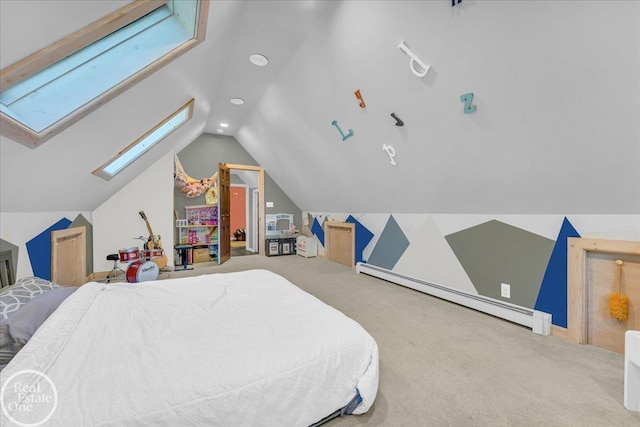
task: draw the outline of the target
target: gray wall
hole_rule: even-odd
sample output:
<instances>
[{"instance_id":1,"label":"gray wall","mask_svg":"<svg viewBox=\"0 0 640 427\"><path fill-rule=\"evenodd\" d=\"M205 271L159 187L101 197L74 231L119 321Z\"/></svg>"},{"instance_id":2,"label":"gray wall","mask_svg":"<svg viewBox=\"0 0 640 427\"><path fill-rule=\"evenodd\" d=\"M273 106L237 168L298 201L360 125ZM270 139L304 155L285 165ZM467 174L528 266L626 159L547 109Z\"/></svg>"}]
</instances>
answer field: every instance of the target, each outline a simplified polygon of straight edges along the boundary
<instances>
[{"instance_id":1,"label":"gray wall","mask_svg":"<svg viewBox=\"0 0 640 427\"><path fill-rule=\"evenodd\" d=\"M177 154L187 174L196 180L212 176L218 168L218 163L228 163L255 166L259 166L253 157L232 137L204 133L199 137ZM265 202L274 202L274 207L265 209L265 214L280 213L289 213L294 214L294 221L297 228L301 229L301 211L298 207L269 175L265 169ZM179 217L184 219L185 213L185 206L205 204L204 195L194 198L189 198L178 190L174 189L174 205Z\"/></svg>"}]
</instances>

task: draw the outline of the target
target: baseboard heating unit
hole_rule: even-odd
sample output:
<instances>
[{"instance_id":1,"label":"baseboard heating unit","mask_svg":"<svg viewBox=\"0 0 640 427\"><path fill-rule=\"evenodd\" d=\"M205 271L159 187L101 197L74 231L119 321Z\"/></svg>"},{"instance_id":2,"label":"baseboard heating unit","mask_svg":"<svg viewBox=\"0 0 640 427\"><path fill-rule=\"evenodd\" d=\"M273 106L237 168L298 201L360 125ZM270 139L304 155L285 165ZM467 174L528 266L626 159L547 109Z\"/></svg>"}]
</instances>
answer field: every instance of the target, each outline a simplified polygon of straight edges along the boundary
<instances>
[{"instance_id":1,"label":"baseboard heating unit","mask_svg":"<svg viewBox=\"0 0 640 427\"><path fill-rule=\"evenodd\" d=\"M394 272L384 268L359 262L356 265L356 271L416 290L442 299L477 310L530 328L534 333L546 336L550 335L551 319L551 314L539 311L483 296L469 293L445 286L431 283L415 278Z\"/></svg>"}]
</instances>

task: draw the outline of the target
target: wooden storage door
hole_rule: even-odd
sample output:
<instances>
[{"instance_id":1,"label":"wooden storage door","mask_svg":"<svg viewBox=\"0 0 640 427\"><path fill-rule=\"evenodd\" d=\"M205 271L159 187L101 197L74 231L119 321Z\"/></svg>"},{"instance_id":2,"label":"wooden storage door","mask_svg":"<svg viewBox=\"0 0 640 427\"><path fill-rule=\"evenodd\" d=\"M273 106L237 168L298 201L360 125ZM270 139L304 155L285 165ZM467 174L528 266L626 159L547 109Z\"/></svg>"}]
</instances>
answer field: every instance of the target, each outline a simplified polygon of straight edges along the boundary
<instances>
[{"instance_id":1,"label":"wooden storage door","mask_svg":"<svg viewBox=\"0 0 640 427\"><path fill-rule=\"evenodd\" d=\"M586 238L568 238L568 303L566 336L569 341L582 344L589 344L620 353L624 353L624 335L626 331L640 329L640 242ZM620 321L611 316L609 310L609 294L618 292L616 260L623 260L621 281L623 294L629 298L627 321Z\"/></svg>"},{"instance_id":2,"label":"wooden storage door","mask_svg":"<svg viewBox=\"0 0 640 427\"><path fill-rule=\"evenodd\" d=\"M86 227L82 226L61 230L51 231L52 247L51 272L51 281L59 285L74 286L80 286L85 282L86 272Z\"/></svg>"},{"instance_id":3,"label":"wooden storage door","mask_svg":"<svg viewBox=\"0 0 640 427\"><path fill-rule=\"evenodd\" d=\"M592 253L587 255L586 264L586 270L587 284L586 289L587 309L586 324L587 334L587 343L619 353L624 354L625 340L625 331L630 330L640 330L640 257L636 256ZM622 285L622 293L628 297L628 319L625 323L610 316L609 309L609 294L617 291L617 269L614 261L618 259L623 260L621 281Z\"/></svg>"},{"instance_id":4,"label":"wooden storage door","mask_svg":"<svg viewBox=\"0 0 640 427\"><path fill-rule=\"evenodd\" d=\"M355 258L355 224L349 223L327 221L324 225L325 243L325 255L326 259L345 265L351 268L354 268Z\"/></svg>"}]
</instances>

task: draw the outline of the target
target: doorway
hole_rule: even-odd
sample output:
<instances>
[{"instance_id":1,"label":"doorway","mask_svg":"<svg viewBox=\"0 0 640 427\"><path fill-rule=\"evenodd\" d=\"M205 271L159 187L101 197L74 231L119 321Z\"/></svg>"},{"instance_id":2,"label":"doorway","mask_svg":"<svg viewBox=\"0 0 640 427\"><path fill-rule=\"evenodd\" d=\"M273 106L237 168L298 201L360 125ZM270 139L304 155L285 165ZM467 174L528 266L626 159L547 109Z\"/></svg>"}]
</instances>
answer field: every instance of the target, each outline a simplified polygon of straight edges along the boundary
<instances>
[{"instance_id":1,"label":"doorway","mask_svg":"<svg viewBox=\"0 0 640 427\"><path fill-rule=\"evenodd\" d=\"M264 246L259 243L263 241L264 231L264 171L262 167L236 164L219 164L219 176L230 176L224 183L220 182L219 213L220 217L219 222L219 264L223 263L232 256L232 240L235 230L232 229L230 216L233 180L232 175L239 177L247 187L247 193L251 199L245 202L246 209L244 214L247 227L245 227L245 249L265 255ZM250 220L255 214L256 220ZM250 210L256 211L253 215Z\"/></svg>"},{"instance_id":2,"label":"doorway","mask_svg":"<svg viewBox=\"0 0 640 427\"><path fill-rule=\"evenodd\" d=\"M248 243L257 232L257 228L252 226L251 217L251 210L254 205L251 199L256 196L253 190L257 190L258 181L257 172L253 171L239 171L237 172L232 170L231 175L230 198L230 207L231 257L240 256L255 255L257 251L252 250L252 246Z\"/></svg>"}]
</instances>

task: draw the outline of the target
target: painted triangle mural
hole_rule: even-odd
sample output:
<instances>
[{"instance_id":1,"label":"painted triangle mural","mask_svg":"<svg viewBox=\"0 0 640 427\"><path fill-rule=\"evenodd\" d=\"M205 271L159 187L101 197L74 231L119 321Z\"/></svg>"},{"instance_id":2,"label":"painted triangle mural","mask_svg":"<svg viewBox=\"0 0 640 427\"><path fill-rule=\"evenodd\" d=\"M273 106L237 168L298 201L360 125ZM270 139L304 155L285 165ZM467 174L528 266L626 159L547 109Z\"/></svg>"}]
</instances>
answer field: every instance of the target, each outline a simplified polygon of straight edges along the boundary
<instances>
[{"instance_id":1,"label":"painted triangle mural","mask_svg":"<svg viewBox=\"0 0 640 427\"><path fill-rule=\"evenodd\" d=\"M366 262L363 258L363 252L366 247L373 238L373 233L351 215L349 215L345 222L355 224L355 262Z\"/></svg>"},{"instance_id":2,"label":"painted triangle mural","mask_svg":"<svg viewBox=\"0 0 640 427\"><path fill-rule=\"evenodd\" d=\"M366 262L392 271L395 265L409 245L409 241L402 231L392 214L388 220L382 233L371 255Z\"/></svg>"},{"instance_id":3,"label":"painted triangle mural","mask_svg":"<svg viewBox=\"0 0 640 427\"><path fill-rule=\"evenodd\" d=\"M553 240L496 220L492 220L446 236L448 242L479 294L532 309L537 298L541 281L554 244ZM510 285L510 297L502 297L501 288L503 283Z\"/></svg>"},{"instance_id":4,"label":"painted triangle mural","mask_svg":"<svg viewBox=\"0 0 640 427\"><path fill-rule=\"evenodd\" d=\"M26 243L26 246L34 276L47 280L51 280L51 253L52 249L51 244L51 232L53 231L67 229L72 222L68 218L63 218L36 236Z\"/></svg>"},{"instance_id":5,"label":"painted triangle mural","mask_svg":"<svg viewBox=\"0 0 640 427\"><path fill-rule=\"evenodd\" d=\"M311 228L311 232L317 237L321 245L324 247L324 231L322 226L319 222L317 218L313 219L313 224Z\"/></svg>"},{"instance_id":6,"label":"painted triangle mural","mask_svg":"<svg viewBox=\"0 0 640 427\"><path fill-rule=\"evenodd\" d=\"M568 304L567 289L568 284L567 271L568 237L581 237L565 216L545 272L534 309L552 314L552 324L566 328L567 326L567 308Z\"/></svg>"},{"instance_id":7,"label":"painted triangle mural","mask_svg":"<svg viewBox=\"0 0 640 427\"><path fill-rule=\"evenodd\" d=\"M477 291L455 254L431 217L429 216L412 240L410 245L396 264L393 270L402 274L436 284L459 289L465 292L478 295Z\"/></svg>"}]
</instances>

